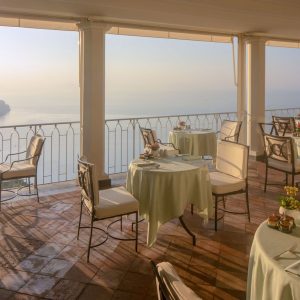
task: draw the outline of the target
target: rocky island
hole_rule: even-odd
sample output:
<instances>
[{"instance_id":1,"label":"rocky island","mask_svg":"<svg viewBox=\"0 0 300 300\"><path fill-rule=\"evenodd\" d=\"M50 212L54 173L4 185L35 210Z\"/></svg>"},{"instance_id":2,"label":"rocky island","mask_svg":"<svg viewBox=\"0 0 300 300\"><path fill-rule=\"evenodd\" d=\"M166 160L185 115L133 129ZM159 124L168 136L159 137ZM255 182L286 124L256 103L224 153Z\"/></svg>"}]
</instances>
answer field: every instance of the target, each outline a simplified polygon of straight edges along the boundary
<instances>
[{"instance_id":1,"label":"rocky island","mask_svg":"<svg viewBox=\"0 0 300 300\"><path fill-rule=\"evenodd\" d=\"M4 100L0 100L0 116L4 116L6 114L10 111L10 106L7 104L6 104Z\"/></svg>"}]
</instances>

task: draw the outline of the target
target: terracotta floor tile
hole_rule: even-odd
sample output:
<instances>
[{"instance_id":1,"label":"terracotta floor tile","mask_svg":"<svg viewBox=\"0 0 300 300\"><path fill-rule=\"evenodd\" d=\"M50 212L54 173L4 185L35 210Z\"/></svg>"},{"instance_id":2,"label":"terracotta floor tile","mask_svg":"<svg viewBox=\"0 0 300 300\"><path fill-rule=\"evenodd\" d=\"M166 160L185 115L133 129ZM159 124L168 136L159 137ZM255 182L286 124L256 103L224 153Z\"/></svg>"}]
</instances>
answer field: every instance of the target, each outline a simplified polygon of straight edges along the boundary
<instances>
[{"instance_id":1,"label":"terracotta floor tile","mask_svg":"<svg viewBox=\"0 0 300 300\"><path fill-rule=\"evenodd\" d=\"M35 255L43 256L51 258L57 256L62 250L65 246L66 245L54 243L47 243L35 251Z\"/></svg>"},{"instance_id":2,"label":"terracotta floor tile","mask_svg":"<svg viewBox=\"0 0 300 300\"><path fill-rule=\"evenodd\" d=\"M16 266L16 268L17 270L26 271L34 273L37 273L49 262L50 258L33 255L30 255Z\"/></svg>"},{"instance_id":3,"label":"terracotta floor tile","mask_svg":"<svg viewBox=\"0 0 300 300\"><path fill-rule=\"evenodd\" d=\"M76 281L72 281L63 279L61 279L49 292L45 297L50 299L61 300L70 300L77 299L85 287L85 284L80 283Z\"/></svg>"},{"instance_id":4,"label":"terracotta floor tile","mask_svg":"<svg viewBox=\"0 0 300 300\"><path fill-rule=\"evenodd\" d=\"M89 264L84 260L80 260L75 263L65 275L64 278L71 280L78 281L84 283L89 283L91 280L95 275L98 270L99 269L91 264Z\"/></svg>"},{"instance_id":5,"label":"terracotta floor tile","mask_svg":"<svg viewBox=\"0 0 300 300\"><path fill-rule=\"evenodd\" d=\"M1 289L0 287L0 299L6 300L4 299L10 299L8 298L12 299L11 296L15 293L13 292L5 289Z\"/></svg>"},{"instance_id":6,"label":"terracotta floor tile","mask_svg":"<svg viewBox=\"0 0 300 300\"><path fill-rule=\"evenodd\" d=\"M154 276L152 275L147 275L136 273L131 272L127 272L124 277L120 284L118 289L124 291L129 292L133 292L137 294L144 295L145 297L149 291L152 281L154 281Z\"/></svg>"},{"instance_id":7,"label":"terracotta floor tile","mask_svg":"<svg viewBox=\"0 0 300 300\"><path fill-rule=\"evenodd\" d=\"M121 291L116 291L113 295L112 300L139 300L141 299L141 295L127 292Z\"/></svg>"},{"instance_id":8,"label":"terracotta floor tile","mask_svg":"<svg viewBox=\"0 0 300 300\"><path fill-rule=\"evenodd\" d=\"M3 288L14 291L17 291L29 281L32 276L32 274L30 273L16 270L10 269L1 268L0 288Z\"/></svg>"},{"instance_id":9,"label":"terracotta floor tile","mask_svg":"<svg viewBox=\"0 0 300 300\"><path fill-rule=\"evenodd\" d=\"M108 300L112 299L113 295L113 290L108 289L110 288L101 287L103 286L93 285L89 284L89 286L88 284L80 295L78 299L81 300L88 300L95 299Z\"/></svg>"},{"instance_id":10,"label":"terracotta floor tile","mask_svg":"<svg viewBox=\"0 0 300 300\"><path fill-rule=\"evenodd\" d=\"M46 264L46 266L39 272L42 274L47 275L51 275L57 277L63 278L66 273L70 270L73 265L74 264L70 261L60 259L56 259L54 258Z\"/></svg>"},{"instance_id":11,"label":"terracotta floor tile","mask_svg":"<svg viewBox=\"0 0 300 300\"><path fill-rule=\"evenodd\" d=\"M30 295L43 296L50 292L58 280L57 278L41 275L33 275L32 278L18 291L21 293L29 294Z\"/></svg>"},{"instance_id":12,"label":"terracotta floor tile","mask_svg":"<svg viewBox=\"0 0 300 300\"><path fill-rule=\"evenodd\" d=\"M93 278L91 282L91 283L103 286L112 289L117 289L125 275L126 271L121 271L117 269L113 269L105 266L99 270Z\"/></svg>"}]
</instances>

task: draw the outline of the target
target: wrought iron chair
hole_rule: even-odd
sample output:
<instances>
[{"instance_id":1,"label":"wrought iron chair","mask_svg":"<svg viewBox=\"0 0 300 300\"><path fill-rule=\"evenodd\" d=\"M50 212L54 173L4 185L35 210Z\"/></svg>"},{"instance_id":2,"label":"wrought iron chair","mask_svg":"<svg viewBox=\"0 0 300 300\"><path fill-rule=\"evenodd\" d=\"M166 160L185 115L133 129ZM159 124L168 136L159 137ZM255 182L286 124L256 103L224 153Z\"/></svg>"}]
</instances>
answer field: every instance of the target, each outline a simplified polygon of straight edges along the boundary
<instances>
[{"instance_id":1,"label":"wrought iron chair","mask_svg":"<svg viewBox=\"0 0 300 300\"><path fill-rule=\"evenodd\" d=\"M197 294L184 284L184 283L178 275L176 271L172 265L168 262L161 262L156 265L152 260L151 262L152 268L156 278L157 292L159 300L202 300Z\"/></svg>"},{"instance_id":2,"label":"wrought iron chair","mask_svg":"<svg viewBox=\"0 0 300 300\"><path fill-rule=\"evenodd\" d=\"M266 193L266 188L268 184L268 169L272 169L286 173L285 183L288 184L288 174L292 175L292 187L295 183L295 175L300 174L300 159L298 159L295 153L295 149L292 137L274 136L275 135L264 134L265 159L266 165L265 181L264 190Z\"/></svg>"},{"instance_id":3,"label":"wrought iron chair","mask_svg":"<svg viewBox=\"0 0 300 300\"><path fill-rule=\"evenodd\" d=\"M152 129L140 127L140 131L144 142L144 148L151 147L151 145L158 144L162 154L168 156L173 156L177 154L179 154L179 149L177 149L173 143L165 143L161 141L161 140L157 138L156 131Z\"/></svg>"},{"instance_id":4,"label":"wrought iron chair","mask_svg":"<svg viewBox=\"0 0 300 300\"><path fill-rule=\"evenodd\" d=\"M99 192L98 187L98 183L95 176L95 166L82 159L78 159L78 178L81 189L81 203L77 239L79 239L80 228L90 228L90 233L88 245L87 262L89 262L90 253L90 249L102 245L110 237L120 240L135 241L135 249L137 252L138 240L138 214L139 202L123 187L117 187L104 190ZM120 221L122 231L122 216L131 214L135 214L136 224L136 231L135 238L122 238L114 236L109 232L110 226L119 221ZM105 240L97 244L92 245L92 241L93 229L97 229L100 230L106 234ZM84 204L91 218L90 222L90 226L81 226L82 209ZM94 222L97 221L113 218L120 217L109 224L105 230L98 227L94 226Z\"/></svg>"},{"instance_id":5,"label":"wrought iron chair","mask_svg":"<svg viewBox=\"0 0 300 300\"><path fill-rule=\"evenodd\" d=\"M276 132L275 133L280 136L290 136L294 133L296 128L295 119L292 117L288 117L272 116L272 121L276 130Z\"/></svg>"},{"instance_id":6,"label":"wrought iron chair","mask_svg":"<svg viewBox=\"0 0 300 300\"><path fill-rule=\"evenodd\" d=\"M241 121L223 120L221 126L221 128L219 132L219 139L222 140L236 142L238 142L239 138L240 131L242 123Z\"/></svg>"},{"instance_id":7,"label":"wrought iron chair","mask_svg":"<svg viewBox=\"0 0 300 300\"><path fill-rule=\"evenodd\" d=\"M5 161L0 164L0 207L1 209L2 195L2 182L7 181L21 179L28 179L29 195L37 195L37 199L39 203L39 194L37 180L37 169L39 160L45 140L45 138L38 134L32 137L28 146L27 150L21 152L8 154ZM25 159L21 159L12 161L11 163L7 163L9 157L19 155L26 154ZM31 193L31 189L30 178L34 178L34 188L36 189L36 193L34 194ZM16 196L15 192L14 195L2 201L9 200ZM19 192L22 187L17 191L17 195L23 196Z\"/></svg>"},{"instance_id":8,"label":"wrought iron chair","mask_svg":"<svg viewBox=\"0 0 300 300\"><path fill-rule=\"evenodd\" d=\"M250 216L248 194L248 168L249 146L227 141L219 141L217 147L216 169L209 173L212 187L212 193L215 199L215 229L217 232L217 221L224 217L222 216L218 218L218 210L221 210L225 212L237 214L247 214L250 222ZM225 204L224 197L228 195L238 194L245 193L247 210L244 212L233 211L225 209ZM222 197L223 204L224 208L222 209L218 208L219 197Z\"/></svg>"}]
</instances>

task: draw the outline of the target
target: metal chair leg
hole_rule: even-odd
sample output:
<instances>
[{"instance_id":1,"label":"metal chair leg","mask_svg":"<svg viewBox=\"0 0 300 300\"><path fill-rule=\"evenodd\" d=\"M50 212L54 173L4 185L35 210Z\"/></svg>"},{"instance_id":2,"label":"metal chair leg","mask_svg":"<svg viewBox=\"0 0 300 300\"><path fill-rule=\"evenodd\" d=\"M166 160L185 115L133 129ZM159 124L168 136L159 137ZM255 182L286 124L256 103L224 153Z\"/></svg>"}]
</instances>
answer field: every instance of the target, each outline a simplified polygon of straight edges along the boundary
<instances>
[{"instance_id":1,"label":"metal chair leg","mask_svg":"<svg viewBox=\"0 0 300 300\"><path fill-rule=\"evenodd\" d=\"M222 196L223 207L225 210L226 206L225 201L225 196Z\"/></svg>"},{"instance_id":2,"label":"metal chair leg","mask_svg":"<svg viewBox=\"0 0 300 300\"><path fill-rule=\"evenodd\" d=\"M88 248L87 258L87 262L89 262L90 251L91 247L92 238L93 228L93 217L92 215L91 220L90 234Z\"/></svg>"},{"instance_id":3,"label":"metal chair leg","mask_svg":"<svg viewBox=\"0 0 300 300\"><path fill-rule=\"evenodd\" d=\"M83 201L81 200L80 214L79 219L78 229L77 236L77 241L79 239L80 225L81 225L82 211Z\"/></svg>"},{"instance_id":4,"label":"metal chair leg","mask_svg":"<svg viewBox=\"0 0 300 300\"><path fill-rule=\"evenodd\" d=\"M193 216L194 212L194 206L195 205L191 204L191 213Z\"/></svg>"},{"instance_id":5,"label":"metal chair leg","mask_svg":"<svg viewBox=\"0 0 300 300\"><path fill-rule=\"evenodd\" d=\"M37 197L38 203L40 202L39 199L39 192L37 182L37 176L36 176L34 181L34 185L36 189L37 193Z\"/></svg>"},{"instance_id":6,"label":"metal chair leg","mask_svg":"<svg viewBox=\"0 0 300 300\"><path fill-rule=\"evenodd\" d=\"M294 173L292 173L292 186L294 186Z\"/></svg>"},{"instance_id":7,"label":"metal chair leg","mask_svg":"<svg viewBox=\"0 0 300 300\"><path fill-rule=\"evenodd\" d=\"M31 194L31 187L30 176L28 179L28 184L29 194Z\"/></svg>"},{"instance_id":8,"label":"metal chair leg","mask_svg":"<svg viewBox=\"0 0 300 300\"><path fill-rule=\"evenodd\" d=\"M2 182L0 179L0 210L1 212L1 208L2 194Z\"/></svg>"},{"instance_id":9,"label":"metal chair leg","mask_svg":"<svg viewBox=\"0 0 300 300\"><path fill-rule=\"evenodd\" d=\"M268 168L266 164L265 180L264 191L265 193L266 191L267 182L268 172Z\"/></svg>"},{"instance_id":10,"label":"metal chair leg","mask_svg":"<svg viewBox=\"0 0 300 300\"><path fill-rule=\"evenodd\" d=\"M137 253L138 249L138 212L136 212L136 239L135 250Z\"/></svg>"},{"instance_id":11,"label":"metal chair leg","mask_svg":"<svg viewBox=\"0 0 300 300\"><path fill-rule=\"evenodd\" d=\"M250 223L250 216L249 203L248 192L248 188L246 191L246 201L248 216L248 220Z\"/></svg>"},{"instance_id":12,"label":"metal chair leg","mask_svg":"<svg viewBox=\"0 0 300 300\"><path fill-rule=\"evenodd\" d=\"M217 199L218 199L216 195L215 197L215 231L217 231L217 207L218 203Z\"/></svg>"},{"instance_id":13,"label":"metal chair leg","mask_svg":"<svg viewBox=\"0 0 300 300\"><path fill-rule=\"evenodd\" d=\"M123 231L123 227L122 216L120 218L120 230Z\"/></svg>"},{"instance_id":14,"label":"metal chair leg","mask_svg":"<svg viewBox=\"0 0 300 300\"><path fill-rule=\"evenodd\" d=\"M286 177L285 184L288 185L288 173L284 173L286 174Z\"/></svg>"}]
</instances>

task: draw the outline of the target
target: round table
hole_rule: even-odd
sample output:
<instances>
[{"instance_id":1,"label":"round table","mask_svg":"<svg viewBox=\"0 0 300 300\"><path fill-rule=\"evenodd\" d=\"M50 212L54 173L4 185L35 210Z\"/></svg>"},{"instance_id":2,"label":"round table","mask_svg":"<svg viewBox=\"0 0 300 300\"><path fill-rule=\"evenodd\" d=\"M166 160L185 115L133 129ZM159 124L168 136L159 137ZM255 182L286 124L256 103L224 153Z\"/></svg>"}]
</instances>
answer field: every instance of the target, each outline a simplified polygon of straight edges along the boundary
<instances>
[{"instance_id":1,"label":"round table","mask_svg":"<svg viewBox=\"0 0 300 300\"><path fill-rule=\"evenodd\" d=\"M183 161L181 157L176 159L162 159L154 160L155 163L159 164L159 169L153 164L147 165L147 161L139 160L135 160L131 162L128 169L126 185L127 190L139 201L139 214L148 221L148 228L147 243L150 247L155 242L158 229L161 225L172 219L177 218L182 216L189 202L195 205L196 210L203 218L207 219L213 216L213 207L212 194L207 164L204 160L196 165L191 161Z\"/></svg>"},{"instance_id":2,"label":"round table","mask_svg":"<svg viewBox=\"0 0 300 300\"><path fill-rule=\"evenodd\" d=\"M211 155L212 157L216 157L216 146L217 142L216 133L211 130L174 130L169 132L169 142L174 144L176 148L178 148L182 154L187 154L195 156Z\"/></svg>"},{"instance_id":3,"label":"round table","mask_svg":"<svg viewBox=\"0 0 300 300\"><path fill-rule=\"evenodd\" d=\"M289 273L284 270L286 267L299 260L300 260L300 227L296 227L291 234L283 233L277 230L268 227L265 221L258 228L255 234L250 254L248 270L247 291L247 299L256 300L267 300L300 299L300 277L296 275ZM295 246L293 252L287 252L283 254L277 259L276 256L293 246Z\"/></svg>"}]
</instances>

